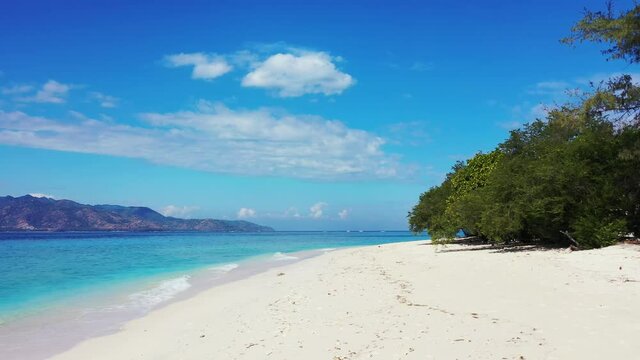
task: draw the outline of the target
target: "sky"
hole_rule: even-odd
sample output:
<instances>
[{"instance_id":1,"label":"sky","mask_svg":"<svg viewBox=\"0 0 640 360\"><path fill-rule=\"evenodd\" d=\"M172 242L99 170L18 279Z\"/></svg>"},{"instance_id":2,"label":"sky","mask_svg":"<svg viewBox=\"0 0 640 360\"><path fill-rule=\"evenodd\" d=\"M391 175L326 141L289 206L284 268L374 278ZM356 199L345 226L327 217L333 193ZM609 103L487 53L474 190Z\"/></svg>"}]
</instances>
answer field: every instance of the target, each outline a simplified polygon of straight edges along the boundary
<instances>
[{"instance_id":1,"label":"sky","mask_svg":"<svg viewBox=\"0 0 640 360\"><path fill-rule=\"evenodd\" d=\"M547 108L567 100L566 89L582 88L615 74L637 72L633 65L604 59L597 44L569 46L559 43L586 9L603 10L605 1L333 1L74 1L43 1L21 0L0 3L0 195L35 194L85 203L148 206L168 216L249 220L281 230L406 230L406 215L423 191L440 183L453 164L480 151L490 151L509 135L509 131L545 114ZM630 8L633 1L616 1L617 10Z\"/></svg>"}]
</instances>

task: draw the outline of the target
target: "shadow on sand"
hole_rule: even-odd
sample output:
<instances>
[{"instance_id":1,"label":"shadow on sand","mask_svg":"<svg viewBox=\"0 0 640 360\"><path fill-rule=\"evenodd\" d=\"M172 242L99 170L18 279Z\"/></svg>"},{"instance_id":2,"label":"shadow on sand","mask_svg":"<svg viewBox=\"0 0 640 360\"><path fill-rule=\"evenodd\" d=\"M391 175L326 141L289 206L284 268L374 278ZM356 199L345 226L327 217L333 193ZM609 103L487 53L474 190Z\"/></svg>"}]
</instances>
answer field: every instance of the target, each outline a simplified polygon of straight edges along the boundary
<instances>
[{"instance_id":1,"label":"shadow on sand","mask_svg":"<svg viewBox=\"0 0 640 360\"><path fill-rule=\"evenodd\" d=\"M492 253L509 253L520 252L543 251L558 249L563 249L563 247L545 246L537 244L505 244L501 245L489 244L476 237L470 237L466 238L461 238L453 240L451 243L445 244L424 243L419 246L434 246L439 247L435 250L439 253L478 251L484 251Z\"/></svg>"}]
</instances>

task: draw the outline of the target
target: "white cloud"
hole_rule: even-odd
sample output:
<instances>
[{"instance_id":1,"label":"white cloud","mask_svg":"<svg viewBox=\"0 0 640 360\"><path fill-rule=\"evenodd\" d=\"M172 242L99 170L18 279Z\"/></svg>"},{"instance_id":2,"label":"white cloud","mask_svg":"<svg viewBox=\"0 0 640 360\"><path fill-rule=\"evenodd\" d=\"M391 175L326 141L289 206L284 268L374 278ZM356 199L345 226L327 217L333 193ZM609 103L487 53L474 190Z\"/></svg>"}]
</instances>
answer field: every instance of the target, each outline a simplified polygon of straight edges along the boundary
<instances>
[{"instance_id":1,"label":"white cloud","mask_svg":"<svg viewBox=\"0 0 640 360\"><path fill-rule=\"evenodd\" d=\"M353 85L355 81L351 75L342 72L336 68L334 61L340 60L322 52L300 52L295 53L280 53L270 56L264 61L255 65L253 70L243 78L242 85L246 87L256 87L276 90L278 95L282 97L293 97L308 94L322 94L329 95L342 93L345 89Z\"/></svg>"},{"instance_id":2,"label":"white cloud","mask_svg":"<svg viewBox=\"0 0 640 360\"><path fill-rule=\"evenodd\" d=\"M347 219L347 218L349 215L349 211L346 209L342 209L338 214L339 218L343 220Z\"/></svg>"},{"instance_id":3,"label":"white cloud","mask_svg":"<svg viewBox=\"0 0 640 360\"><path fill-rule=\"evenodd\" d=\"M317 219L322 217L323 215L324 210L328 205L327 203L323 202L319 202L310 207L309 211L309 215L311 218L315 218Z\"/></svg>"},{"instance_id":4,"label":"white cloud","mask_svg":"<svg viewBox=\"0 0 640 360\"><path fill-rule=\"evenodd\" d=\"M210 80L221 76L237 68L248 71L242 80L242 87L256 87L274 90L275 94L282 97L294 97L306 94L323 94L328 95L339 94L356 82L352 76L339 70L336 65L343 58L336 56L332 56L326 52L306 50L289 46L283 43L253 45L250 50L242 50L235 52L221 55L202 52L171 54L164 57L165 66L176 67L188 66L193 67L192 78Z\"/></svg>"},{"instance_id":5,"label":"white cloud","mask_svg":"<svg viewBox=\"0 0 640 360\"><path fill-rule=\"evenodd\" d=\"M24 84L20 85L16 85L8 87L4 87L1 89L1 93L5 95L16 95L25 93L30 92L33 90L33 86L29 85L25 85Z\"/></svg>"},{"instance_id":6,"label":"white cloud","mask_svg":"<svg viewBox=\"0 0 640 360\"><path fill-rule=\"evenodd\" d=\"M168 205L160 211L162 215L170 217L188 218L191 214L200 208L196 206L184 206Z\"/></svg>"},{"instance_id":7,"label":"white cloud","mask_svg":"<svg viewBox=\"0 0 640 360\"><path fill-rule=\"evenodd\" d=\"M237 213L237 217L241 219L250 218L252 218L256 216L256 212L254 209L250 208L246 208L242 207Z\"/></svg>"},{"instance_id":8,"label":"white cloud","mask_svg":"<svg viewBox=\"0 0 640 360\"><path fill-rule=\"evenodd\" d=\"M101 107L106 108L112 108L116 107L119 100L118 98L98 92L93 92L89 95L91 95L92 99L96 100L100 105Z\"/></svg>"},{"instance_id":9,"label":"white cloud","mask_svg":"<svg viewBox=\"0 0 640 360\"><path fill-rule=\"evenodd\" d=\"M540 103L532 107L529 111L530 116L534 118L535 119L542 119L546 118L551 108L553 108L548 105Z\"/></svg>"},{"instance_id":10,"label":"white cloud","mask_svg":"<svg viewBox=\"0 0 640 360\"><path fill-rule=\"evenodd\" d=\"M65 103L68 93L72 86L70 85L61 83L54 80L49 80L37 91L35 95L18 99L21 101L43 103L57 103L55 104Z\"/></svg>"},{"instance_id":11,"label":"white cloud","mask_svg":"<svg viewBox=\"0 0 640 360\"><path fill-rule=\"evenodd\" d=\"M532 122L537 119L545 119L552 106L542 103L531 106L528 102L524 104L511 107L512 119L520 119L518 120L512 120L500 122L497 124L502 128L508 130L512 130L520 128L526 123Z\"/></svg>"},{"instance_id":12,"label":"white cloud","mask_svg":"<svg viewBox=\"0 0 640 360\"><path fill-rule=\"evenodd\" d=\"M184 53L168 55L165 58L167 65L171 67L191 66L193 67L192 74L192 79L200 79L211 80L221 76L229 72L234 68L222 57L217 55L210 55L199 52L197 53Z\"/></svg>"},{"instance_id":13,"label":"white cloud","mask_svg":"<svg viewBox=\"0 0 640 360\"><path fill-rule=\"evenodd\" d=\"M29 195L33 197L40 198L45 198L54 199L56 198L52 195L40 193L31 193L27 195Z\"/></svg>"},{"instance_id":14,"label":"white cloud","mask_svg":"<svg viewBox=\"0 0 640 360\"><path fill-rule=\"evenodd\" d=\"M284 217L287 217L300 218L301 216L296 207L291 207L284 212Z\"/></svg>"},{"instance_id":15,"label":"white cloud","mask_svg":"<svg viewBox=\"0 0 640 360\"><path fill-rule=\"evenodd\" d=\"M363 130L349 128L339 121L327 120L317 116L293 115L268 109L246 110L232 110L223 105L203 102L198 111L184 111L173 113L152 113L143 115L144 126L135 126L75 116L73 122L34 116L19 111L9 112L0 111L0 144L74 152L100 154L144 159L156 163L213 172L247 175L268 175L301 178L334 179L389 178L405 177L405 168L398 161L396 156L385 153L381 148L385 142L382 138Z\"/></svg>"}]
</instances>

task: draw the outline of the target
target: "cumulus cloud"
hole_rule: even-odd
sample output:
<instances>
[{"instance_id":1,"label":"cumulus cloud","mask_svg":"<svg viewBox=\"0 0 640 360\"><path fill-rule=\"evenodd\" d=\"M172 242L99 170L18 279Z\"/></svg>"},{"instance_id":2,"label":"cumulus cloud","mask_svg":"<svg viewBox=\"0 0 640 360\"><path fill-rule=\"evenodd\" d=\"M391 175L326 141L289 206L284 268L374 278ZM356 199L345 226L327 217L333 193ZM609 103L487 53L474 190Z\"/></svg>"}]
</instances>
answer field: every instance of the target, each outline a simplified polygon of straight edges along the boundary
<instances>
[{"instance_id":1,"label":"cumulus cloud","mask_svg":"<svg viewBox=\"0 0 640 360\"><path fill-rule=\"evenodd\" d=\"M310 207L309 211L309 215L311 218L315 218L317 219L322 217L325 209L328 205L327 203L323 202L319 202Z\"/></svg>"},{"instance_id":2,"label":"cumulus cloud","mask_svg":"<svg viewBox=\"0 0 640 360\"><path fill-rule=\"evenodd\" d=\"M68 84L64 84L53 80L49 80L32 96L21 98L17 100L28 102L47 103L53 103L57 104L64 103L68 94L68 93L72 86Z\"/></svg>"},{"instance_id":3,"label":"cumulus cloud","mask_svg":"<svg viewBox=\"0 0 640 360\"><path fill-rule=\"evenodd\" d=\"M283 97L295 97L307 94L321 94L328 95L339 94L356 82L352 76L339 70L336 65L342 58L320 51L314 51L288 46L282 43L255 45L248 49L226 54L214 54L202 52L172 54L164 57L164 64L169 67L179 67L188 66L193 68L192 78L210 80L217 78L237 68L246 71L241 83L245 87L253 87L273 90L276 95Z\"/></svg>"},{"instance_id":4,"label":"cumulus cloud","mask_svg":"<svg viewBox=\"0 0 640 360\"><path fill-rule=\"evenodd\" d=\"M301 52L297 53L279 53L271 56L262 62L257 63L252 71L243 78L242 85L246 87L257 87L275 90L280 97L294 97L306 94L320 94L329 95L342 93L345 89L353 85L355 81L352 76L337 69L334 63L337 59L324 52Z\"/></svg>"},{"instance_id":5,"label":"cumulus cloud","mask_svg":"<svg viewBox=\"0 0 640 360\"><path fill-rule=\"evenodd\" d=\"M188 218L191 214L200 208L196 206L183 206L169 205L165 207L159 212L165 216L171 217Z\"/></svg>"},{"instance_id":6,"label":"cumulus cloud","mask_svg":"<svg viewBox=\"0 0 640 360\"><path fill-rule=\"evenodd\" d=\"M93 92L90 94L91 98L99 103L101 107L106 108L112 108L116 107L119 100L118 98L98 92Z\"/></svg>"},{"instance_id":7,"label":"cumulus cloud","mask_svg":"<svg viewBox=\"0 0 640 360\"><path fill-rule=\"evenodd\" d=\"M73 121L34 116L18 111L8 112L0 111L0 144L65 151L139 158L156 163L213 172L246 175L265 175L321 179L395 178L404 176L405 169L394 155L385 153L382 148L385 142L382 138L363 130L350 128L341 122L308 115L294 115L269 109L245 110L233 110L221 104L202 102L199 110L170 113L150 113L141 115L143 126L128 125L88 118L74 117Z\"/></svg>"},{"instance_id":8,"label":"cumulus cloud","mask_svg":"<svg viewBox=\"0 0 640 360\"><path fill-rule=\"evenodd\" d=\"M343 220L347 219L347 218L349 215L349 211L346 209L342 209L338 214L339 218Z\"/></svg>"},{"instance_id":9,"label":"cumulus cloud","mask_svg":"<svg viewBox=\"0 0 640 360\"><path fill-rule=\"evenodd\" d=\"M254 209L250 208L246 208L242 207L237 213L237 217L240 219L252 218L256 216L256 212Z\"/></svg>"},{"instance_id":10,"label":"cumulus cloud","mask_svg":"<svg viewBox=\"0 0 640 360\"><path fill-rule=\"evenodd\" d=\"M192 79L197 79L212 80L225 74L231 71L232 67L223 57L216 55L210 55L200 52L195 53L183 53L170 55L166 55L165 59L167 66L174 67L190 66L193 67L192 74Z\"/></svg>"}]
</instances>

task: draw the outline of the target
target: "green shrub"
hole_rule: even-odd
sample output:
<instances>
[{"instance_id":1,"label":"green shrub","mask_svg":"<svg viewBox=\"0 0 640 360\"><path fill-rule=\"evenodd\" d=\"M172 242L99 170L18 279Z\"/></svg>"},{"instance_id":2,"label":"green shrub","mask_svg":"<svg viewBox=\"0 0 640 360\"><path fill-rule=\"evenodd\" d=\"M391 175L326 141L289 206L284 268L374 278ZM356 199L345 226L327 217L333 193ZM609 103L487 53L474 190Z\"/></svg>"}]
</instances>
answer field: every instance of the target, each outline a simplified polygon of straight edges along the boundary
<instances>
[{"instance_id":1,"label":"green shrub","mask_svg":"<svg viewBox=\"0 0 640 360\"><path fill-rule=\"evenodd\" d=\"M575 237L581 248L585 249L594 248L599 248L609 246L616 244L621 237L625 233L627 225L624 219L603 219L592 215L579 218L574 225L575 233Z\"/></svg>"}]
</instances>

